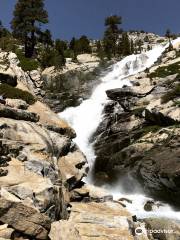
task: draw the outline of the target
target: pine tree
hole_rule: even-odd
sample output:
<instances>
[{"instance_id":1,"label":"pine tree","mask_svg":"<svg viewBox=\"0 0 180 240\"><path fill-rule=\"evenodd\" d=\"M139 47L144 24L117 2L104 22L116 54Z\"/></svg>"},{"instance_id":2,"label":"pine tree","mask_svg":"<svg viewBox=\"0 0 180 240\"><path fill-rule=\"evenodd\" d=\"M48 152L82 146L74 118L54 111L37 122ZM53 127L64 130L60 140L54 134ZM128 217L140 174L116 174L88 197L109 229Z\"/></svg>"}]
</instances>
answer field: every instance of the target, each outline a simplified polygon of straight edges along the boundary
<instances>
[{"instance_id":1,"label":"pine tree","mask_svg":"<svg viewBox=\"0 0 180 240\"><path fill-rule=\"evenodd\" d=\"M131 45L127 32L124 32L122 35L121 46L122 50L122 54L123 56L127 56L131 54Z\"/></svg>"},{"instance_id":2,"label":"pine tree","mask_svg":"<svg viewBox=\"0 0 180 240\"><path fill-rule=\"evenodd\" d=\"M69 47L70 50L74 51L75 47L76 41L75 37L73 37L70 42Z\"/></svg>"},{"instance_id":3,"label":"pine tree","mask_svg":"<svg viewBox=\"0 0 180 240\"><path fill-rule=\"evenodd\" d=\"M43 32L40 31L39 36L39 42L43 43L47 49L48 46L52 46L53 44L52 36L50 30L47 29Z\"/></svg>"},{"instance_id":4,"label":"pine tree","mask_svg":"<svg viewBox=\"0 0 180 240\"><path fill-rule=\"evenodd\" d=\"M66 42L59 39L58 38L55 42L55 49L57 52L59 61L59 65L64 66L66 62L65 55L64 53L67 48L67 44Z\"/></svg>"},{"instance_id":5,"label":"pine tree","mask_svg":"<svg viewBox=\"0 0 180 240\"><path fill-rule=\"evenodd\" d=\"M2 21L0 19L0 39L2 37L3 29Z\"/></svg>"},{"instance_id":6,"label":"pine tree","mask_svg":"<svg viewBox=\"0 0 180 240\"><path fill-rule=\"evenodd\" d=\"M0 21L0 38L4 37L9 36L11 35L9 31L4 27L1 20Z\"/></svg>"},{"instance_id":7,"label":"pine tree","mask_svg":"<svg viewBox=\"0 0 180 240\"><path fill-rule=\"evenodd\" d=\"M119 35L121 32L121 31L118 26L119 25L122 23L122 18L120 16L114 15L113 16L107 17L105 20L105 25L107 28L104 34L104 41L103 39L104 45L104 49L106 54L109 59L113 56L115 57L118 51L118 41Z\"/></svg>"},{"instance_id":8,"label":"pine tree","mask_svg":"<svg viewBox=\"0 0 180 240\"><path fill-rule=\"evenodd\" d=\"M130 49L131 47L131 54L134 54L134 50L135 52L134 47L134 42L131 38Z\"/></svg>"},{"instance_id":9,"label":"pine tree","mask_svg":"<svg viewBox=\"0 0 180 240\"><path fill-rule=\"evenodd\" d=\"M102 60L104 59L105 55L103 47L101 41L97 41L96 44L96 52L98 57Z\"/></svg>"},{"instance_id":10,"label":"pine tree","mask_svg":"<svg viewBox=\"0 0 180 240\"><path fill-rule=\"evenodd\" d=\"M90 53L92 52L92 50L90 46L90 42L88 38L86 38L88 37L84 35L80 37L80 39L75 41L74 51L77 53L75 54L79 54Z\"/></svg>"},{"instance_id":11,"label":"pine tree","mask_svg":"<svg viewBox=\"0 0 180 240\"><path fill-rule=\"evenodd\" d=\"M39 23L40 24L44 24L48 23L48 15L46 10L44 10L44 0L18 0L18 1L15 6L14 12L14 16L12 21L11 24L12 29L15 36L23 41L25 48L25 56L28 57L32 57L34 53L35 46L37 42L37 35L39 35L40 31Z\"/></svg>"},{"instance_id":12,"label":"pine tree","mask_svg":"<svg viewBox=\"0 0 180 240\"><path fill-rule=\"evenodd\" d=\"M167 37L169 41L169 50L170 52L173 48L173 46L171 40L172 34L170 29L167 29L166 32L165 37Z\"/></svg>"}]
</instances>

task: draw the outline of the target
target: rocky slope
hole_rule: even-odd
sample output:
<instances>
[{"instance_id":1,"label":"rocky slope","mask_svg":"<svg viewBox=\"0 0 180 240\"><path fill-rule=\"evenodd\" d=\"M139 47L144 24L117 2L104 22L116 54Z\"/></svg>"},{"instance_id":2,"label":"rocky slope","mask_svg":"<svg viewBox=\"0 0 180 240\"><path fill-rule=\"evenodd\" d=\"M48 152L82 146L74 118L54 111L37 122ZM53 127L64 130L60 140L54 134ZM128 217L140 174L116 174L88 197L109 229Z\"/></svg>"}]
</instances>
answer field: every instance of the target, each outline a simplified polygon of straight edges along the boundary
<instances>
[{"instance_id":1,"label":"rocky slope","mask_svg":"<svg viewBox=\"0 0 180 240\"><path fill-rule=\"evenodd\" d=\"M63 121L44 104L38 100L34 103L30 105L22 99L17 99L7 98L5 104L0 104L0 149L1 153L0 160L0 239L50 239L54 240L63 239L81 240L96 239L134 239L134 229L143 223L134 223L131 215L120 201L114 201L112 197L100 189L84 184L82 178L87 175L88 167L87 160L78 147L72 140L75 136L75 132ZM7 84L13 87L15 92L17 88L29 91L34 94L34 90L36 85L28 73L23 72L18 65L18 60L14 54L1 52L0 79L1 84ZM144 234L140 239L148 239L147 234Z\"/></svg>"},{"instance_id":2,"label":"rocky slope","mask_svg":"<svg viewBox=\"0 0 180 240\"><path fill-rule=\"evenodd\" d=\"M92 90L98 83L98 79L101 74L106 67L107 64L103 65L98 57L94 55L88 54L83 54L77 56L78 63L74 63L71 59L67 59L66 66L61 70L57 70L52 67L45 69L42 73L42 78L43 82L42 86L42 90L46 93L43 98L46 103L56 112L61 112L66 108L72 106L76 106L80 104L82 100L87 98L91 95Z\"/></svg>"},{"instance_id":3,"label":"rocky slope","mask_svg":"<svg viewBox=\"0 0 180 240\"><path fill-rule=\"evenodd\" d=\"M131 87L124 86L122 89L113 89L106 92L110 100L104 111L104 119L99 128L96 134L97 139L95 143L96 153L97 157L95 165L95 174L99 183L103 180L99 179L100 173L103 179L109 179L108 181L115 181L120 176L128 181L130 175L135 179L139 181L144 191L149 194L168 201L179 207L180 187L179 183L180 179L179 149L180 123L180 107L179 109L180 96L179 85L180 87L179 66L179 59L174 51L165 53L161 60L161 63L145 72L129 78L132 84ZM127 190L133 191L134 186L132 181Z\"/></svg>"},{"instance_id":4,"label":"rocky slope","mask_svg":"<svg viewBox=\"0 0 180 240\"><path fill-rule=\"evenodd\" d=\"M51 222L61 219L66 219L68 216L67 208L69 204L69 191L80 185L82 177L86 175L87 169L87 164L86 159L75 144L73 144L72 139L75 135L74 131L45 105L38 101L34 104L30 106L22 100L18 99L6 99L6 105L0 103L0 149L1 153L0 162L0 237L7 239L31 238L36 239L47 239L51 226ZM17 83L19 88L28 90L33 86L28 82L32 83L27 73L23 72L18 66L16 56L12 53L2 53L1 70L0 82L13 86ZM5 59L9 59L9 64Z\"/></svg>"}]
</instances>

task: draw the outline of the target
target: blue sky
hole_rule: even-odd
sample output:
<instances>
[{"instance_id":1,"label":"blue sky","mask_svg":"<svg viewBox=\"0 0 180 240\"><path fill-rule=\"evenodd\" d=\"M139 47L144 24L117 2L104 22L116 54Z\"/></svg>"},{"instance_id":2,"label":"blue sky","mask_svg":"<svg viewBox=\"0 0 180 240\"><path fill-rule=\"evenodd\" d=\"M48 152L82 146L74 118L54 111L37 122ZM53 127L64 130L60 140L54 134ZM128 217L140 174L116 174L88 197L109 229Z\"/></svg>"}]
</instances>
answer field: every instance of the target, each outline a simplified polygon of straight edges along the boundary
<instances>
[{"instance_id":1,"label":"blue sky","mask_svg":"<svg viewBox=\"0 0 180 240\"><path fill-rule=\"evenodd\" d=\"M45 0L46 8L49 13L49 17L50 23L46 26L52 31L54 38L71 39L73 36L78 37L84 34L91 38L96 39L101 38L104 30L104 21L105 17L113 14L117 14L123 16L123 23L122 27L125 29L143 29L146 31L162 34L169 28L176 33L180 33L180 0ZM12 17L13 8L17 0L0 0L0 18L5 26L8 27Z\"/></svg>"}]
</instances>

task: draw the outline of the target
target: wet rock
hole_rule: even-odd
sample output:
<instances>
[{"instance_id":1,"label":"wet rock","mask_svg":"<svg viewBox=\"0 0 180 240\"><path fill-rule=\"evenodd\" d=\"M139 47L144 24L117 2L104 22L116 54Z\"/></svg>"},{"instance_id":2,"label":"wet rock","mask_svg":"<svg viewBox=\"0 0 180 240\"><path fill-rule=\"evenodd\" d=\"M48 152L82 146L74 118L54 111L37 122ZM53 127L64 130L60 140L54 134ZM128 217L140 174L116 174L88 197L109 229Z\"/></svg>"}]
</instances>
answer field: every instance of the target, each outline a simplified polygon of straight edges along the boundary
<instances>
[{"instance_id":1,"label":"wet rock","mask_svg":"<svg viewBox=\"0 0 180 240\"><path fill-rule=\"evenodd\" d=\"M132 200L125 198L122 198L118 199L118 201L122 202L126 202L132 204Z\"/></svg>"},{"instance_id":2,"label":"wet rock","mask_svg":"<svg viewBox=\"0 0 180 240\"><path fill-rule=\"evenodd\" d=\"M144 206L144 210L148 212L152 211L153 209L154 203L155 205L154 201L147 201L145 205Z\"/></svg>"},{"instance_id":3,"label":"wet rock","mask_svg":"<svg viewBox=\"0 0 180 240\"><path fill-rule=\"evenodd\" d=\"M137 95L131 88L127 87L128 88L122 88L107 90L106 93L108 97L112 100L116 101L120 101L122 98L129 97L136 97Z\"/></svg>"},{"instance_id":4,"label":"wet rock","mask_svg":"<svg viewBox=\"0 0 180 240\"><path fill-rule=\"evenodd\" d=\"M144 210L148 212L157 210L160 206L163 206L163 204L152 200L148 200L145 204L144 206Z\"/></svg>"}]
</instances>

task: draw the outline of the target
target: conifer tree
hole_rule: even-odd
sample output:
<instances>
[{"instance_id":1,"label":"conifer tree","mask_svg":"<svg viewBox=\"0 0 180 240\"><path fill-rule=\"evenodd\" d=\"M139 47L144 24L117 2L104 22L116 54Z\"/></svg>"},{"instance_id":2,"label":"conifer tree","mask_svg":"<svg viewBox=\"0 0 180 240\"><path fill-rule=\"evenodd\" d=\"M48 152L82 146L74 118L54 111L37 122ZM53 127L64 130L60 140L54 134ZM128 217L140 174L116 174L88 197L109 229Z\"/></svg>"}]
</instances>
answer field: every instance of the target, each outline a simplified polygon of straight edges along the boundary
<instances>
[{"instance_id":1,"label":"conifer tree","mask_svg":"<svg viewBox=\"0 0 180 240\"><path fill-rule=\"evenodd\" d=\"M76 41L75 37L73 37L70 42L69 47L70 50L74 51L75 47Z\"/></svg>"},{"instance_id":2,"label":"conifer tree","mask_svg":"<svg viewBox=\"0 0 180 240\"><path fill-rule=\"evenodd\" d=\"M0 21L0 38L5 37L9 35L10 35L10 33L3 25L1 19Z\"/></svg>"},{"instance_id":3,"label":"conifer tree","mask_svg":"<svg viewBox=\"0 0 180 240\"><path fill-rule=\"evenodd\" d=\"M98 56L102 61L104 59L105 55L103 47L101 41L97 41L96 44L96 51Z\"/></svg>"},{"instance_id":4,"label":"conifer tree","mask_svg":"<svg viewBox=\"0 0 180 240\"><path fill-rule=\"evenodd\" d=\"M134 42L131 38L130 48L131 46L131 54L134 54Z\"/></svg>"},{"instance_id":5,"label":"conifer tree","mask_svg":"<svg viewBox=\"0 0 180 240\"><path fill-rule=\"evenodd\" d=\"M129 38L127 32L124 32L122 35L122 52L123 56L127 56L131 54L131 46Z\"/></svg>"},{"instance_id":6,"label":"conifer tree","mask_svg":"<svg viewBox=\"0 0 180 240\"><path fill-rule=\"evenodd\" d=\"M65 56L64 53L67 48L67 44L66 42L59 39L58 38L55 42L55 49L57 52L59 61L59 65L64 66L66 62Z\"/></svg>"},{"instance_id":7,"label":"conifer tree","mask_svg":"<svg viewBox=\"0 0 180 240\"><path fill-rule=\"evenodd\" d=\"M122 18L120 16L114 15L113 16L107 17L105 20L105 26L107 27L105 32L104 35L104 48L105 52L109 59L113 56L116 56L118 49L118 41L119 35L121 32L121 31L118 26L119 25L122 23Z\"/></svg>"},{"instance_id":8,"label":"conifer tree","mask_svg":"<svg viewBox=\"0 0 180 240\"><path fill-rule=\"evenodd\" d=\"M74 51L78 54L91 53L92 51L90 46L90 42L88 38L86 37L88 36L82 35L79 40L76 40L75 45Z\"/></svg>"},{"instance_id":9,"label":"conifer tree","mask_svg":"<svg viewBox=\"0 0 180 240\"><path fill-rule=\"evenodd\" d=\"M37 35L39 35L40 31L40 24L44 24L48 23L48 14L46 10L44 8L44 0L18 0L15 6L14 12L14 16L12 21L11 24L12 29L15 36L23 41L25 49L25 56L28 57L32 57L34 53L35 46L37 42Z\"/></svg>"},{"instance_id":10,"label":"conifer tree","mask_svg":"<svg viewBox=\"0 0 180 240\"><path fill-rule=\"evenodd\" d=\"M52 36L50 30L47 29L43 32L40 31L39 36L39 42L43 43L46 47L47 49L48 46L52 46L53 44Z\"/></svg>"},{"instance_id":11,"label":"conifer tree","mask_svg":"<svg viewBox=\"0 0 180 240\"><path fill-rule=\"evenodd\" d=\"M172 34L170 29L167 29L166 32L165 37L167 37L169 41L169 51L173 49L172 42L171 43Z\"/></svg>"}]
</instances>

